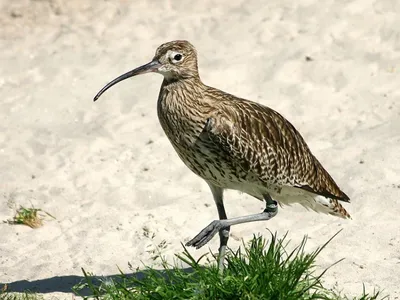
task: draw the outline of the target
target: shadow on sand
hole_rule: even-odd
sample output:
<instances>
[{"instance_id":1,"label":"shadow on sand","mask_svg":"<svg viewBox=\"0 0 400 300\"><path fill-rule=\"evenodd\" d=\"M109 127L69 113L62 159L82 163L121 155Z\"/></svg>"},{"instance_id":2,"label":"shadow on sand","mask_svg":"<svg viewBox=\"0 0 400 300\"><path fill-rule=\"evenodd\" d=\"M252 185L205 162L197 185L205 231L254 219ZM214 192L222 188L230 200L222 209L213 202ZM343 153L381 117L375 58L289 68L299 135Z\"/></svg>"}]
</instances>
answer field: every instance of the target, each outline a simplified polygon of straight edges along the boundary
<instances>
[{"instance_id":1,"label":"shadow on sand","mask_svg":"<svg viewBox=\"0 0 400 300\"><path fill-rule=\"evenodd\" d=\"M64 276L57 276L33 281L23 280L8 283L4 283L0 282L0 289L5 285L7 285L7 292L18 292L22 293L27 291L41 294L58 292L63 293L73 293L72 288L76 285L86 281L84 276L68 275ZM121 278L121 274L113 274L115 275L103 276L91 276L92 283L96 285L105 280L106 279L115 281L119 281ZM136 273L125 274L123 275L129 278L135 278L139 280L144 279L145 273L140 271ZM86 289L79 291L80 296L86 296L90 295L90 291ZM188 273L192 272L194 270L191 268L182 268L181 271ZM161 276L165 276L165 270L157 270Z\"/></svg>"}]
</instances>

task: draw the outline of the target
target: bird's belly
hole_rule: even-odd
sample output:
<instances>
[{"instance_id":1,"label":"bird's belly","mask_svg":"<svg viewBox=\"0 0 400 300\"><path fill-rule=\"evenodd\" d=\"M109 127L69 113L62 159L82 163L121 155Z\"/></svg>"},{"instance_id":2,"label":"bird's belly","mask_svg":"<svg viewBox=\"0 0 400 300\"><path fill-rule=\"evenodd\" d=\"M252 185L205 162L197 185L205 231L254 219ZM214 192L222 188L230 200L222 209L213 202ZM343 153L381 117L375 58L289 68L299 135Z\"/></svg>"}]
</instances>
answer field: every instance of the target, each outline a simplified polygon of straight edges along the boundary
<instances>
[{"instance_id":1,"label":"bird's belly","mask_svg":"<svg viewBox=\"0 0 400 300\"><path fill-rule=\"evenodd\" d=\"M181 159L190 170L205 180L217 186L230 189L234 186L241 182L248 180L248 174L244 173L242 169L234 164L228 157L219 151L204 146L197 143L181 145L173 145L176 151Z\"/></svg>"}]
</instances>

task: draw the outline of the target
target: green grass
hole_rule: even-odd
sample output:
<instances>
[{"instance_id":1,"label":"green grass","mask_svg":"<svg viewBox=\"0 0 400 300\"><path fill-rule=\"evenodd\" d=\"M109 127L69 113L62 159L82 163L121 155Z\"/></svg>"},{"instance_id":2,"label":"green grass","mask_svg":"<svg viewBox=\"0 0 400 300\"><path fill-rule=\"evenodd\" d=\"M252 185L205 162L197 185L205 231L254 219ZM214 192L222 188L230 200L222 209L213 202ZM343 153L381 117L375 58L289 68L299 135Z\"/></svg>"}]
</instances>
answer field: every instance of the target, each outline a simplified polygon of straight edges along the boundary
<instances>
[{"instance_id":1,"label":"green grass","mask_svg":"<svg viewBox=\"0 0 400 300\"><path fill-rule=\"evenodd\" d=\"M305 253L306 237L293 251L287 252L288 244L287 238L278 239L276 235L272 234L268 242L262 237L254 237L249 244L245 245L235 252L228 252L224 273L221 277L215 264L216 258L211 255L203 255L199 260L195 260L184 246L183 254L177 255L177 261L172 265L159 255L163 269L159 271L147 266L141 272L141 276L127 276L121 272L119 279L104 279L95 281L93 275L83 270L85 280L73 289L78 295L82 292L89 293L84 299L177 299L230 299L244 299L248 300L265 299L303 300L314 299L350 299L337 292L330 290L323 285L322 278L327 270L317 274L315 262L316 258L332 239L311 253ZM355 299L365 300L384 299L379 292L374 292L370 295L363 289L362 294ZM190 266L190 271L181 267L182 262Z\"/></svg>"},{"instance_id":2,"label":"green grass","mask_svg":"<svg viewBox=\"0 0 400 300\"><path fill-rule=\"evenodd\" d=\"M32 207L30 208L26 208L22 206L20 206L20 208L16 210L16 213L12 220L8 220L7 223L14 225L19 224L28 226L32 228L37 228L42 226L43 225L43 221L46 216L48 216L54 219L55 219L52 215L40 209Z\"/></svg>"}]
</instances>

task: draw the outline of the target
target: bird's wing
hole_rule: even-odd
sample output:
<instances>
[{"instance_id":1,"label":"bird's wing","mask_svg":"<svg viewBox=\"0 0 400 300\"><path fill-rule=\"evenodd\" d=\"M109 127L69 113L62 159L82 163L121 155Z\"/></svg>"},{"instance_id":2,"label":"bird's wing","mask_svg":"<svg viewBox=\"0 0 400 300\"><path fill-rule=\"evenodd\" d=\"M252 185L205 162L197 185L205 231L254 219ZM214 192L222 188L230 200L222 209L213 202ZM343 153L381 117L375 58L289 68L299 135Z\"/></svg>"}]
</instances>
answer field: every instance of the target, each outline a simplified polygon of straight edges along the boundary
<instances>
[{"instance_id":1,"label":"bird's wing","mask_svg":"<svg viewBox=\"0 0 400 300\"><path fill-rule=\"evenodd\" d=\"M261 180L267 183L300 188L326 197L349 202L349 197L340 189L332 178L313 155L302 137L292 124L274 110L253 102L235 98L220 102L215 114L208 120L205 129L211 142L219 149L225 152L227 156L245 172L254 174Z\"/></svg>"}]
</instances>

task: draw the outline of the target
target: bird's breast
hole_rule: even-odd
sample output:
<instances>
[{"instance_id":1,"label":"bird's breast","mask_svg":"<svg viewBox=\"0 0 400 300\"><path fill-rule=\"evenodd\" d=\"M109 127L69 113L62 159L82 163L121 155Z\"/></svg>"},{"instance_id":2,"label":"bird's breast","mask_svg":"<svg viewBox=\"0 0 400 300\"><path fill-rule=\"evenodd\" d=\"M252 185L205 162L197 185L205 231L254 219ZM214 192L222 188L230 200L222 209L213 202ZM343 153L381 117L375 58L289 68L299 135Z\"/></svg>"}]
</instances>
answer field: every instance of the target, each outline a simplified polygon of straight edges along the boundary
<instances>
[{"instance_id":1,"label":"bird's breast","mask_svg":"<svg viewBox=\"0 0 400 300\"><path fill-rule=\"evenodd\" d=\"M197 121L189 120L185 117L181 117L174 114L165 115L164 111L159 117L162 126L167 136L174 148L180 158L190 170L202 178L215 184L221 184L226 181L226 184L237 181L237 175L240 170L232 166L228 158L217 148L211 143L213 142L205 140L202 134L206 121Z\"/></svg>"},{"instance_id":2,"label":"bird's breast","mask_svg":"<svg viewBox=\"0 0 400 300\"><path fill-rule=\"evenodd\" d=\"M175 147L192 147L197 141L207 121L207 116L203 115L199 112L199 108L193 105L190 105L189 101L180 94L182 93L165 91L167 92L160 93L157 110L160 123L165 133L171 142Z\"/></svg>"},{"instance_id":3,"label":"bird's breast","mask_svg":"<svg viewBox=\"0 0 400 300\"><path fill-rule=\"evenodd\" d=\"M166 135L170 141L178 155L188 168L196 174L208 181L221 184L224 182L236 182L240 171L219 148L215 146L211 140L207 139L205 132L205 127L210 116L210 111L209 107L202 107L196 99L185 99L179 97L180 93L164 91L160 95L158 103L158 115L160 123Z\"/></svg>"}]
</instances>

